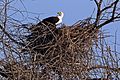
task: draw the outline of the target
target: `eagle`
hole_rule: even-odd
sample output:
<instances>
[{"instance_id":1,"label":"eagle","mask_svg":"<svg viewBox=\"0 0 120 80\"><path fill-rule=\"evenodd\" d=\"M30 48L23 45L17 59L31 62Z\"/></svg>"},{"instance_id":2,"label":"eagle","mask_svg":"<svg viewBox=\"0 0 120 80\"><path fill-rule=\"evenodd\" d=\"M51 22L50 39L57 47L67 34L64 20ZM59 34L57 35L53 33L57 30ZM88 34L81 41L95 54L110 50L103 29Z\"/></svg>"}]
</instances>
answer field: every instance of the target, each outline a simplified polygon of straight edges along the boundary
<instances>
[{"instance_id":1,"label":"eagle","mask_svg":"<svg viewBox=\"0 0 120 80\"><path fill-rule=\"evenodd\" d=\"M64 14L63 12L57 12L57 16L52 16L44 19L37 24L37 26L45 24L46 25L51 24L56 26L57 25L61 23L62 23L62 21Z\"/></svg>"}]
</instances>

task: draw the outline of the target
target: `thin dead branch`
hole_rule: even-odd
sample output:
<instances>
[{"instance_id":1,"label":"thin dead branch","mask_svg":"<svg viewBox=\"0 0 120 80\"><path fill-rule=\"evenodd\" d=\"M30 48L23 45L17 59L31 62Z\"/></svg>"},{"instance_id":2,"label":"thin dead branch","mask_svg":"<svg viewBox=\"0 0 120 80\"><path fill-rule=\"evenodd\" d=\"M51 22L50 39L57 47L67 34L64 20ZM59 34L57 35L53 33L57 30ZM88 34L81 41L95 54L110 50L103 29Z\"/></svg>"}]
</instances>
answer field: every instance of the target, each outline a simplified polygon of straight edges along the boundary
<instances>
[{"instance_id":1,"label":"thin dead branch","mask_svg":"<svg viewBox=\"0 0 120 80\"><path fill-rule=\"evenodd\" d=\"M103 5L103 1L105 0L94 0L95 3L97 7L97 11L95 21L93 22L92 17L82 20L77 21L76 23L71 26L63 25L62 24L60 29L55 28L55 26L49 23L46 26L45 24L28 26L24 25L19 25L20 21L17 20L9 17L13 15L14 14L21 13L24 17L24 14L18 9L17 8L16 12L9 16L8 15L8 7L13 5L9 4L13 2L8 2L9 0L5 0L6 2L2 2L2 7L0 13L1 16L3 16L0 20L0 35L1 33L0 40L0 75L10 80L14 80L12 79L19 80L58 80L62 79L67 80L100 80L100 79L107 80L112 80L108 76L112 77L119 80L120 76L118 76L120 73L120 63L119 58L120 60L120 55L117 51L116 47L117 43L115 41L115 49L114 51L108 43L107 45L106 39L109 35L108 34L104 32L99 30L103 26L112 22L119 21L120 19L120 12L118 8L119 0L110 1L108 5ZM27 11L22 0L20 0L22 3L27 13ZM14 2L14 0L11 0L12 1Z\"/></svg>"}]
</instances>

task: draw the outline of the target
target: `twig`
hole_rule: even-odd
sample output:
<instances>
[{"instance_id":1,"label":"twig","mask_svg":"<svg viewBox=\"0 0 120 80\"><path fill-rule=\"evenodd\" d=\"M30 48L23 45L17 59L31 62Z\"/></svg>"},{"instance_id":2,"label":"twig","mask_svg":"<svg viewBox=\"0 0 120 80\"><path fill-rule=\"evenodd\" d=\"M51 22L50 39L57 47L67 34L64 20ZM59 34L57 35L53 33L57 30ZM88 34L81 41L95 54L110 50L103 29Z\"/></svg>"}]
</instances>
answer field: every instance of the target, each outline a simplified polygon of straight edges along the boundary
<instances>
[{"instance_id":1,"label":"twig","mask_svg":"<svg viewBox=\"0 0 120 80\"><path fill-rule=\"evenodd\" d=\"M17 44L24 46L25 46L25 44L20 42L18 42L13 38L12 37L8 32L6 32L4 28L0 25L0 29L4 32L5 35L7 35L7 37L10 37L8 38Z\"/></svg>"}]
</instances>

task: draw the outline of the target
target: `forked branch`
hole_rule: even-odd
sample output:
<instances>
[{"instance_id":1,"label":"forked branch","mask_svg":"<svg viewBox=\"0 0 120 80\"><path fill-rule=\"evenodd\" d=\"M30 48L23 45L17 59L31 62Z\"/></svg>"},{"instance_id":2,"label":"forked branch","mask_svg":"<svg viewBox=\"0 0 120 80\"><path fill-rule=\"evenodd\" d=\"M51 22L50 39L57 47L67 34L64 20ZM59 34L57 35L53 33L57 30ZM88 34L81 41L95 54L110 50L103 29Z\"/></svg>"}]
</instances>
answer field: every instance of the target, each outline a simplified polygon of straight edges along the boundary
<instances>
[{"instance_id":1,"label":"forked branch","mask_svg":"<svg viewBox=\"0 0 120 80\"><path fill-rule=\"evenodd\" d=\"M103 4L102 6L103 2L103 0L97 0L99 1L95 0L93 1L96 3L97 7L97 13L95 23L95 25L98 29L104 26L105 25L110 23L114 21L115 20L119 20L120 18L120 11L117 9L119 9L117 5L118 5L120 0L116 0L108 5L108 4L103 7L102 8ZM107 19L103 19L103 17L109 17ZM103 22L99 22L102 20L105 20ZM108 14L112 16L110 16L106 15Z\"/></svg>"}]
</instances>

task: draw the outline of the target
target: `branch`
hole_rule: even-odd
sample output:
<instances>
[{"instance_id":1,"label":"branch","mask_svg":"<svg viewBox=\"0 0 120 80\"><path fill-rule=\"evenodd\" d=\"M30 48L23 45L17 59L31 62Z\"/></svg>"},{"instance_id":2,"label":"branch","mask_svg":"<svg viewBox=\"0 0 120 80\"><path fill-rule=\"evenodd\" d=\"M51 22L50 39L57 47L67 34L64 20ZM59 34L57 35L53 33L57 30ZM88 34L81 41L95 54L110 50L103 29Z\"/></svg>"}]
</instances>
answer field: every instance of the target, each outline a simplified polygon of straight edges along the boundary
<instances>
[{"instance_id":1,"label":"branch","mask_svg":"<svg viewBox=\"0 0 120 80\"><path fill-rule=\"evenodd\" d=\"M94 0L94 1L98 7L98 3L97 0Z\"/></svg>"},{"instance_id":2,"label":"branch","mask_svg":"<svg viewBox=\"0 0 120 80\"><path fill-rule=\"evenodd\" d=\"M0 68L0 75L3 77L8 78L8 74Z\"/></svg>"},{"instance_id":3,"label":"branch","mask_svg":"<svg viewBox=\"0 0 120 80\"><path fill-rule=\"evenodd\" d=\"M98 3L97 0L94 0L97 6L97 13L95 22L95 26L97 26L98 22L99 23L101 15L101 9L102 1L104 0L100 0Z\"/></svg>"},{"instance_id":4,"label":"branch","mask_svg":"<svg viewBox=\"0 0 120 80\"><path fill-rule=\"evenodd\" d=\"M113 11L112 13L112 17L114 20L115 10L116 12L116 7L119 0L116 0L114 3Z\"/></svg>"},{"instance_id":5,"label":"branch","mask_svg":"<svg viewBox=\"0 0 120 80\"><path fill-rule=\"evenodd\" d=\"M120 68L112 68L109 66L105 66L97 65L92 67L91 67L87 69L89 71L95 69L99 69L100 68L108 70L111 70L116 72L120 72Z\"/></svg>"},{"instance_id":6,"label":"branch","mask_svg":"<svg viewBox=\"0 0 120 80\"><path fill-rule=\"evenodd\" d=\"M7 37L10 37L8 38L17 44L24 46L25 46L25 44L20 42L18 42L13 38L12 37L9 33L6 32L4 28L0 25L0 29L4 32L5 35L7 35Z\"/></svg>"},{"instance_id":7,"label":"branch","mask_svg":"<svg viewBox=\"0 0 120 80\"><path fill-rule=\"evenodd\" d=\"M116 2L115 0L113 3L110 3L112 4L102 9L101 12L105 12L103 11L107 10L113 6Z\"/></svg>"},{"instance_id":8,"label":"branch","mask_svg":"<svg viewBox=\"0 0 120 80\"><path fill-rule=\"evenodd\" d=\"M110 3L112 4L106 7L101 10L99 9L97 12L97 14L95 22L95 27L99 28L98 29L105 25L110 23L114 21L116 19L120 18L120 17L114 15L117 13L115 13L116 11L117 5L119 1L120 0L118 0L114 1L113 3ZM109 9L112 8L113 6L112 14L111 18L107 20L100 24L98 22L100 21L101 13L102 15L104 11ZM104 14L105 14L105 13L104 12ZM99 24L99 25L98 26L98 24Z\"/></svg>"}]
</instances>

